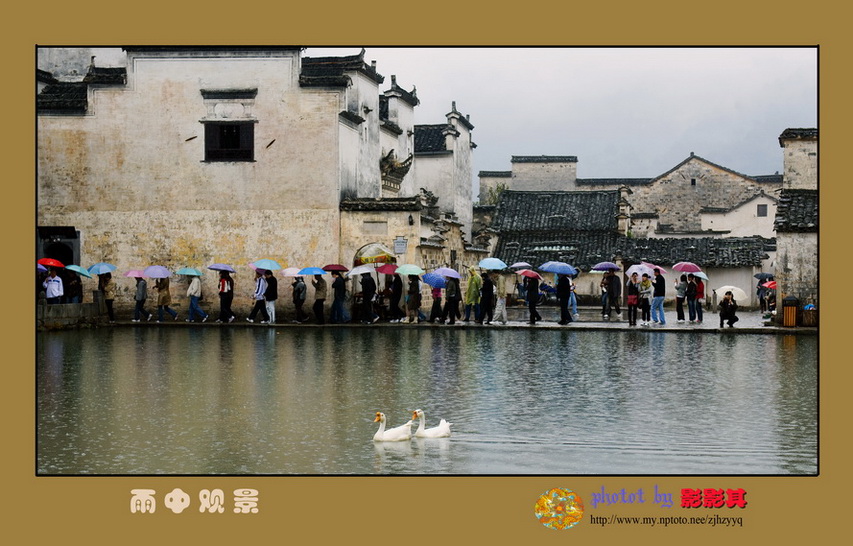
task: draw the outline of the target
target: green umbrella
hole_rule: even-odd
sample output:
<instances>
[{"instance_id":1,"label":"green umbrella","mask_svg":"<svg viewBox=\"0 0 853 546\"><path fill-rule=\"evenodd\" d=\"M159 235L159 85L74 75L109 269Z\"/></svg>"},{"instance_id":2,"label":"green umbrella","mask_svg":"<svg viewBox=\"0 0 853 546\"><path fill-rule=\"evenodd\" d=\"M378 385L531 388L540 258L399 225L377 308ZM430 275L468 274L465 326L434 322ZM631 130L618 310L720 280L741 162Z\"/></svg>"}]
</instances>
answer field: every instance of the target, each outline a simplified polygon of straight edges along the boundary
<instances>
[{"instance_id":1,"label":"green umbrella","mask_svg":"<svg viewBox=\"0 0 853 546\"><path fill-rule=\"evenodd\" d=\"M77 265L69 265L64 268L75 272L88 278L93 278L89 271L82 267Z\"/></svg>"},{"instance_id":2,"label":"green umbrella","mask_svg":"<svg viewBox=\"0 0 853 546\"><path fill-rule=\"evenodd\" d=\"M199 270L194 268L184 267L175 272L179 275L198 276L202 276L202 272Z\"/></svg>"},{"instance_id":3,"label":"green umbrella","mask_svg":"<svg viewBox=\"0 0 853 546\"><path fill-rule=\"evenodd\" d=\"M403 264L396 269L396 273L402 276L415 275L422 275L425 271L416 265L410 264Z\"/></svg>"}]
</instances>

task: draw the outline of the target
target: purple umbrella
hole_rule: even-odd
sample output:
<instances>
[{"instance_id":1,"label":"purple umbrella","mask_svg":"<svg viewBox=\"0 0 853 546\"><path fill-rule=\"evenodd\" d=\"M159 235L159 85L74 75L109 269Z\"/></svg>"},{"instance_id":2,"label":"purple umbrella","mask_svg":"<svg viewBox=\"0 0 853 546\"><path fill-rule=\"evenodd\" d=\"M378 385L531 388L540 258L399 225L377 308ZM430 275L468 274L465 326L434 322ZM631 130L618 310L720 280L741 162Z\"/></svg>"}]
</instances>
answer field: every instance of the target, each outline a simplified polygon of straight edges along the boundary
<instances>
[{"instance_id":1,"label":"purple umbrella","mask_svg":"<svg viewBox=\"0 0 853 546\"><path fill-rule=\"evenodd\" d=\"M171 272L165 267L160 265L147 266L143 273L145 277L154 278L167 278L171 276Z\"/></svg>"},{"instance_id":2,"label":"purple umbrella","mask_svg":"<svg viewBox=\"0 0 853 546\"><path fill-rule=\"evenodd\" d=\"M229 265L220 263L216 263L206 267L210 270L220 271L235 272L234 268Z\"/></svg>"},{"instance_id":3,"label":"purple umbrella","mask_svg":"<svg viewBox=\"0 0 853 546\"><path fill-rule=\"evenodd\" d=\"M592 270L599 271L620 271L621 269L615 263L611 262L601 262L593 266Z\"/></svg>"},{"instance_id":4,"label":"purple umbrella","mask_svg":"<svg viewBox=\"0 0 853 546\"><path fill-rule=\"evenodd\" d=\"M445 277L450 277L454 278L461 279L461 274L451 268L443 267L437 269L432 272L436 274Z\"/></svg>"},{"instance_id":5,"label":"purple umbrella","mask_svg":"<svg viewBox=\"0 0 853 546\"><path fill-rule=\"evenodd\" d=\"M37 264L37 271L42 272L44 272L48 270L47 267L44 266L40 264Z\"/></svg>"}]
</instances>

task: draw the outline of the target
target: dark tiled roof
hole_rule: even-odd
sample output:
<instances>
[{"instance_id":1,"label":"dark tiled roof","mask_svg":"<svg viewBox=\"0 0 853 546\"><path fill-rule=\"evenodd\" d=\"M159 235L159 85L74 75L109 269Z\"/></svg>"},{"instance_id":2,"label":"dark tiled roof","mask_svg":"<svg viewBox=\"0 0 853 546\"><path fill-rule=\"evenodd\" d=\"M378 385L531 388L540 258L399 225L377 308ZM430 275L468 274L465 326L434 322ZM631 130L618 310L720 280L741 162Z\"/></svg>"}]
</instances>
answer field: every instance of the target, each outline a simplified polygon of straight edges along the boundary
<instances>
[{"instance_id":1,"label":"dark tiled roof","mask_svg":"<svg viewBox=\"0 0 853 546\"><path fill-rule=\"evenodd\" d=\"M598 262L612 260L616 252L624 250L627 239L615 232L596 231L550 230L535 230L500 234L495 249L494 255L509 264L521 261L526 261L535 267L547 261L565 261L583 270L588 270Z\"/></svg>"},{"instance_id":2,"label":"dark tiled roof","mask_svg":"<svg viewBox=\"0 0 853 546\"><path fill-rule=\"evenodd\" d=\"M777 232L818 232L818 216L819 196L817 190L798 190L788 189L781 192L778 202L774 227Z\"/></svg>"},{"instance_id":3,"label":"dark tiled roof","mask_svg":"<svg viewBox=\"0 0 853 546\"><path fill-rule=\"evenodd\" d=\"M512 171L481 171L478 174L479 177L508 178L512 178Z\"/></svg>"},{"instance_id":4,"label":"dark tiled roof","mask_svg":"<svg viewBox=\"0 0 853 546\"><path fill-rule=\"evenodd\" d=\"M804 139L814 140L818 139L818 128L789 128L784 130L782 134L779 137L780 146L783 146L783 140Z\"/></svg>"},{"instance_id":5,"label":"dark tiled roof","mask_svg":"<svg viewBox=\"0 0 853 546\"><path fill-rule=\"evenodd\" d=\"M87 110L87 92L88 84L80 82L61 82L47 85L37 97L37 112L56 112L85 113Z\"/></svg>"},{"instance_id":6,"label":"dark tiled roof","mask_svg":"<svg viewBox=\"0 0 853 546\"><path fill-rule=\"evenodd\" d=\"M349 84L350 78L344 72L356 71L365 75L372 79L378 84L384 82L384 77L377 73L374 67L366 64L364 58L365 51L363 48L359 55L340 57L318 57L314 58L306 57L302 59L302 71L300 75L300 85L306 87L345 86Z\"/></svg>"},{"instance_id":7,"label":"dark tiled roof","mask_svg":"<svg viewBox=\"0 0 853 546\"><path fill-rule=\"evenodd\" d=\"M776 185L781 185L783 181L783 175L777 173L772 175L763 175L751 176L752 179L760 183L764 183Z\"/></svg>"},{"instance_id":8,"label":"dark tiled roof","mask_svg":"<svg viewBox=\"0 0 853 546\"><path fill-rule=\"evenodd\" d=\"M415 196L414 197L394 198L383 198L379 199L365 198L345 199L340 202L340 210L349 211L417 211L423 209L419 197Z\"/></svg>"},{"instance_id":9,"label":"dark tiled roof","mask_svg":"<svg viewBox=\"0 0 853 546\"><path fill-rule=\"evenodd\" d=\"M616 230L619 195L619 191L579 191L575 192L557 191L519 191L505 190L500 195L493 227L502 232L511 232L537 230L570 230L575 231Z\"/></svg>"},{"instance_id":10,"label":"dark tiled roof","mask_svg":"<svg viewBox=\"0 0 853 546\"><path fill-rule=\"evenodd\" d=\"M572 162L576 163L578 160L577 156L551 156L542 155L538 156L512 156L511 161L513 163L533 163Z\"/></svg>"},{"instance_id":11,"label":"dark tiled roof","mask_svg":"<svg viewBox=\"0 0 853 546\"><path fill-rule=\"evenodd\" d=\"M37 81L45 83L57 83L58 81L50 72L39 69L36 69L36 77Z\"/></svg>"},{"instance_id":12,"label":"dark tiled roof","mask_svg":"<svg viewBox=\"0 0 853 546\"><path fill-rule=\"evenodd\" d=\"M452 128L445 123L444 124L426 125L416 125L414 129L414 145L415 153L443 152L447 152L444 131Z\"/></svg>"},{"instance_id":13,"label":"dark tiled roof","mask_svg":"<svg viewBox=\"0 0 853 546\"><path fill-rule=\"evenodd\" d=\"M396 74L391 76L392 83L391 88L384 93L400 96L398 97L413 107L419 105L419 100L417 96L417 92L414 86L411 92L410 92L397 85L396 78Z\"/></svg>"},{"instance_id":14,"label":"dark tiled roof","mask_svg":"<svg viewBox=\"0 0 853 546\"><path fill-rule=\"evenodd\" d=\"M775 250L776 240L759 237L731 238L705 237L694 238L653 238L629 239L623 254L623 259L633 262L647 261L666 266L682 261L694 262L705 268L715 268L760 267L762 260L769 257L768 252Z\"/></svg>"},{"instance_id":15,"label":"dark tiled roof","mask_svg":"<svg viewBox=\"0 0 853 546\"><path fill-rule=\"evenodd\" d=\"M82 82L93 84L103 84L122 85L126 84L127 78L127 72L125 67L112 67L102 68L90 66L88 71Z\"/></svg>"}]
</instances>

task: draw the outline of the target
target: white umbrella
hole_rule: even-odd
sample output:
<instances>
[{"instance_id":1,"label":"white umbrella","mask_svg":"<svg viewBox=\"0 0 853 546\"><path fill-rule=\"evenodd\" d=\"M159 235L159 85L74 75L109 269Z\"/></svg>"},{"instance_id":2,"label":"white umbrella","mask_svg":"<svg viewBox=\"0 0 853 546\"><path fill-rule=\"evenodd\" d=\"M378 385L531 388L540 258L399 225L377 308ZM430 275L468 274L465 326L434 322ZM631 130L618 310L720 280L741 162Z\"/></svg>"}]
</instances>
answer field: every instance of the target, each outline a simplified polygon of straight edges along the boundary
<instances>
[{"instance_id":1,"label":"white umbrella","mask_svg":"<svg viewBox=\"0 0 853 546\"><path fill-rule=\"evenodd\" d=\"M712 290L717 294L718 301L723 299L724 296L727 291L731 291L733 295L734 301L740 301L744 302L748 301L748 297L744 290L734 286L727 285Z\"/></svg>"},{"instance_id":2,"label":"white umbrella","mask_svg":"<svg viewBox=\"0 0 853 546\"><path fill-rule=\"evenodd\" d=\"M375 264L371 263L372 264L364 264L353 268L353 269L346 273L349 276L360 275L364 273L372 273L376 270L376 266L383 264L379 263Z\"/></svg>"}]
</instances>

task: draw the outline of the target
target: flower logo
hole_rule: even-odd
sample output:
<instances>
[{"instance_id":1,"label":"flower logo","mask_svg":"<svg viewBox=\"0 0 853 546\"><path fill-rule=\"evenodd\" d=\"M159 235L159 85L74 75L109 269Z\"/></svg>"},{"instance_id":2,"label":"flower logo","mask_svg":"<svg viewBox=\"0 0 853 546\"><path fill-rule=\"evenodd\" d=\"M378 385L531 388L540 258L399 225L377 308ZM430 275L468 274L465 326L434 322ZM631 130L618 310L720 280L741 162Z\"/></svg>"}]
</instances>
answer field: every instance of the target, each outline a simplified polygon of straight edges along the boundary
<instances>
[{"instance_id":1,"label":"flower logo","mask_svg":"<svg viewBox=\"0 0 853 546\"><path fill-rule=\"evenodd\" d=\"M573 491L563 488L553 488L540 496L535 505L534 514L542 524L550 529L561 530L573 527L582 519L584 510L582 499Z\"/></svg>"}]
</instances>

